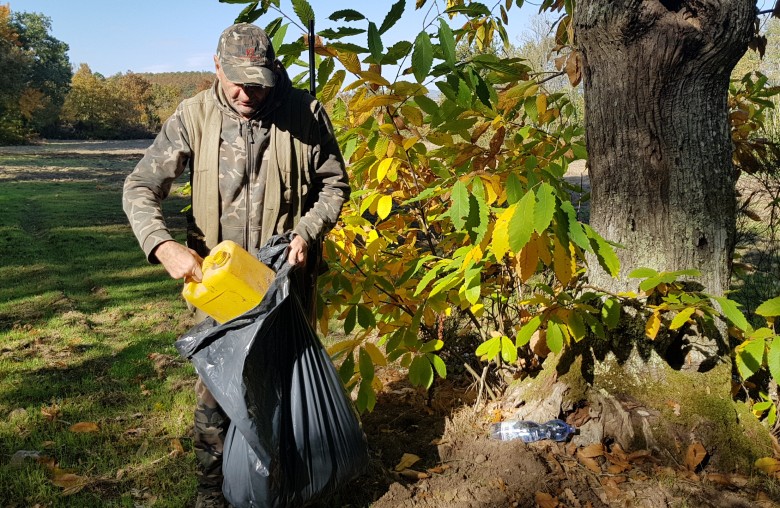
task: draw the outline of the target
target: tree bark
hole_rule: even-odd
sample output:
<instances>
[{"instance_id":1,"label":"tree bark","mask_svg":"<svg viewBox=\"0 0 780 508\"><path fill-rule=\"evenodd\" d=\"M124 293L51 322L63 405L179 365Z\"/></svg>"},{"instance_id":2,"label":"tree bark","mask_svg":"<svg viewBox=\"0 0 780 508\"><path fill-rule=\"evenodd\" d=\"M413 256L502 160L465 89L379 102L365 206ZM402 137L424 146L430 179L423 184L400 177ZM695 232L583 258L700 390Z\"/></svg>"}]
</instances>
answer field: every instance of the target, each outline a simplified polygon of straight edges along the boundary
<instances>
[{"instance_id":1,"label":"tree bark","mask_svg":"<svg viewBox=\"0 0 780 508\"><path fill-rule=\"evenodd\" d=\"M614 279L591 261L589 278L594 285L612 291L636 290L637 282L626 275L640 266L665 271L696 268L703 273L699 281L709 293L722 294L728 289L735 234L735 174L727 113L727 98L730 73L746 49L753 32L756 13L754 0L626 0L612 1L578 0L574 17L576 38L583 57L586 137L591 188L591 226L607 239L625 247L616 249L621 262L620 278Z\"/></svg>"}]
</instances>

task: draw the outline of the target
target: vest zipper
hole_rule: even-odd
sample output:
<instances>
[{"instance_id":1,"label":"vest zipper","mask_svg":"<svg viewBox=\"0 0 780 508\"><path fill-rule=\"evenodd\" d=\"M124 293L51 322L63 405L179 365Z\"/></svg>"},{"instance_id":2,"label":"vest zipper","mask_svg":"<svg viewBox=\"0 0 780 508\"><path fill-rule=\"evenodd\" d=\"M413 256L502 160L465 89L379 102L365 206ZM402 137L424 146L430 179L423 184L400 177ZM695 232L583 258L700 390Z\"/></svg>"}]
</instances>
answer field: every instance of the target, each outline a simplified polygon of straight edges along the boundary
<instances>
[{"instance_id":1,"label":"vest zipper","mask_svg":"<svg viewBox=\"0 0 780 508\"><path fill-rule=\"evenodd\" d=\"M246 156L246 170L245 207L246 210L245 215L246 219L245 228L245 247L249 252L253 252L253 248L251 245L251 213L252 209L251 204L251 181L253 172L252 170L253 166L254 138L251 120L246 123L247 131L245 136Z\"/></svg>"}]
</instances>

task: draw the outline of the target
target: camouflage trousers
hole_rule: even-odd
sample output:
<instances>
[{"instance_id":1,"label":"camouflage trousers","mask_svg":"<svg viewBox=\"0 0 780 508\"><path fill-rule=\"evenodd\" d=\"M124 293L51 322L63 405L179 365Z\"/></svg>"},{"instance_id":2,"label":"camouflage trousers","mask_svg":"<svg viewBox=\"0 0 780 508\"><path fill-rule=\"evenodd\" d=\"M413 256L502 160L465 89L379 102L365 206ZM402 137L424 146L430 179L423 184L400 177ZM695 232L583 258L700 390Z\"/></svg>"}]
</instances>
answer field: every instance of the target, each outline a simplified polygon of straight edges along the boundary
<instances>
[{"instance_id":1,"label":"camouflage trousers","mask_svg":"<svg viewBox=\"0 0 780 508\"><path fill-rule=\"evenodd\" d=\"M198 506L205 508L226 506L222 493L222 484L223 478L222 463L223 447L229 420L210 392L199 377L195 385L196 397L196 402L193 445L197 461L198 491Z\"/></svg>"}]
</instances>

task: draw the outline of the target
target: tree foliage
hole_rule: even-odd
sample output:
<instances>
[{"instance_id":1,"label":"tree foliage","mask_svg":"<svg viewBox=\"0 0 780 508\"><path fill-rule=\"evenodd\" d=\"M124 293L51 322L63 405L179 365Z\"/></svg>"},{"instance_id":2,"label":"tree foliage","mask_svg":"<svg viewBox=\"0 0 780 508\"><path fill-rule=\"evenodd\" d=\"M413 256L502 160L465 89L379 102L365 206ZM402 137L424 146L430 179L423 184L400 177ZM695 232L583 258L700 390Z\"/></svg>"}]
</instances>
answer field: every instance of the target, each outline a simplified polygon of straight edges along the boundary
<instances>
[{"instance_id":1,"label":"tree foliage","mask_svg":"<svg viewBox=\"0 0 780 508\"><path fill-rule=\"evenodd\" d=\"M490 7L475 1L415 2L423 28L412 40L390 41L384 35L412 6L401 0L390 5L383 19L372 19L355 9L338 10L327 17L339 25L316 34L316 94L329 110L352 177L353 194L341 221L324 243L331 270L320 278L323 295L320 329L325 333L336 319L348 338L330 347L346 386L357 390L359 409L372 409L381 385L373 368L399 360L414 384L429 387L436 376L446 376L445 353L449 343L469 334L478 338L477 357L500 364L515 364L533 335L540 335L554 353L592 336L605 337L617 327L622 307L631 306L646 312L648 340L723 315L746 337L752 333L726 299L686 293L676 280L692 274L646 272L638 292L609 296L587 287L587 252L610 274L618 273L619 262L612 245L579 218L569 195L578 190L563 178L571 161L586 158L582 127L568 91L548 88L550 68L537 73L529 61L513 56L497 57L496 47L509 44L505 27L511 11L524 3L510 0ZM315 13L305 0L293 0L293 15L282 10L280 0L256 2L229 1L248 4L236 21L264 23L285 65L302 63L307 39L304 26ZM576 85L582 72L571 29L572 2L545 0L540 7L560 14L555 26L556 69ZM293 79L302 86L308 76L304 70Z\"/></svg>"},{"instance_id":2,"label":"tree foliage","mask_svg":"<svg viewBox=\"0 0 780 508\"><path fill-rule=\"evenodd\" d=\"M70 84L71 72L66 53L69 46L50 35L51 23L48 17L33 13L11 13L9 6L0 6L0 68L7 69L0 78L0 142L21 142L28 134L45 132L56 124L59 112Z\"/></svg>"}]
</instances>

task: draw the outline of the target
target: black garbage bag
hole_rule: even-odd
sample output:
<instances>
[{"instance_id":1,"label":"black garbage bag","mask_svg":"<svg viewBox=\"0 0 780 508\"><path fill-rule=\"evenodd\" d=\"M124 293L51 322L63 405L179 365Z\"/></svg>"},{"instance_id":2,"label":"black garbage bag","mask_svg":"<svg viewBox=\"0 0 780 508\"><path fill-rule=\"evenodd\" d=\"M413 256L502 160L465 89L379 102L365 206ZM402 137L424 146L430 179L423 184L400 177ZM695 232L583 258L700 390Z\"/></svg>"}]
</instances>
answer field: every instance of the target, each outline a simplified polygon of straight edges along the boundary
<instances>
[{"instance_id":1,"label":"black garbage bag","mask_svg":"<svg viewBox=\"0 0 780 508\"><path fill-rule=\"evenodd\" d=\"M367 444L358 416L326 351L308 322L301 305L292 266L285 259L290 236L280 235L272 238L257 257L278 273L260 304L240 317L218 326L213 322L199 325L183 335L176 343L177 350L192 362L209 390L231 420L223 452L223 494L233 507L301 507L332 492L364 471L368 462Z\"/></svg>"}]
</instances>

